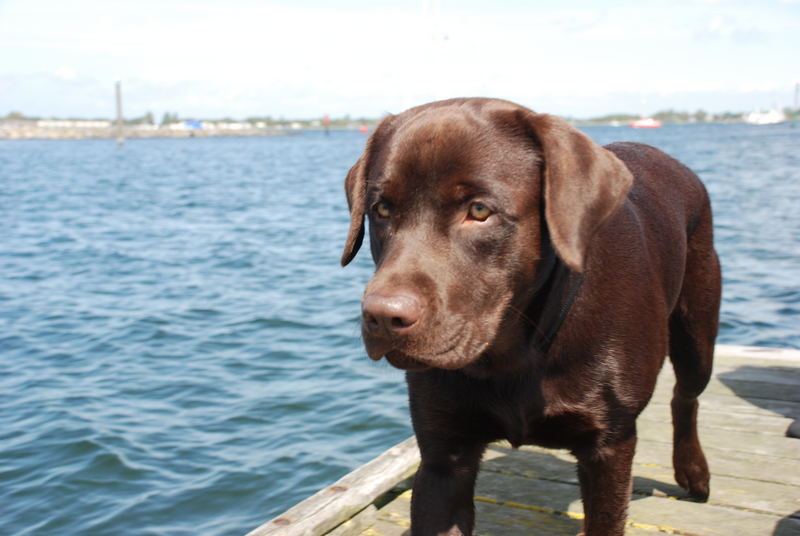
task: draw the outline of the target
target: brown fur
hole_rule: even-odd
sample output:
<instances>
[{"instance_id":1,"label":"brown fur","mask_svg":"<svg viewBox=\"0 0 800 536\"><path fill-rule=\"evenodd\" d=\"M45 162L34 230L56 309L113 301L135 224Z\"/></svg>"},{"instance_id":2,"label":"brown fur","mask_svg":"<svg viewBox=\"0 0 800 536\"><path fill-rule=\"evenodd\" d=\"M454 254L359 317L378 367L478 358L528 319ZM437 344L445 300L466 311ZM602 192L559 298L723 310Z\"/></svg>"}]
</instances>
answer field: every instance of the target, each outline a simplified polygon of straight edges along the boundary
<instances>
[{"instance_id":1,"label":"brown fur","mask_svg":"<svg viewBox=\"0 0 800 536\"><path fill-rule=\"evenodd\" d=\"M696 430L697 398L709 380L718 320L721 272L713 246L710 203L702 183L688 168L653 147L626 142L602 148L564 122L505 101L486 99L457 99L424 105L385 119L370 138L365 151L345 180L352 221L341 263L348 264L363 242L365 216L370 220L370 245L378 269L364 292L362 332L368 355L407 370L412 420L422 456L412 499L413 535L471 534L474 522L473 490L480 459L487 443L499 439L568 449L576 456L586 517L583 529L587 536L622 535L630 492L631 464L636 442L636 418L649 400L665 356L669 351L677 379L673 401L675 477L679 484L701 499L707 499L709 475Z\"/></svg>"}]
</instances>

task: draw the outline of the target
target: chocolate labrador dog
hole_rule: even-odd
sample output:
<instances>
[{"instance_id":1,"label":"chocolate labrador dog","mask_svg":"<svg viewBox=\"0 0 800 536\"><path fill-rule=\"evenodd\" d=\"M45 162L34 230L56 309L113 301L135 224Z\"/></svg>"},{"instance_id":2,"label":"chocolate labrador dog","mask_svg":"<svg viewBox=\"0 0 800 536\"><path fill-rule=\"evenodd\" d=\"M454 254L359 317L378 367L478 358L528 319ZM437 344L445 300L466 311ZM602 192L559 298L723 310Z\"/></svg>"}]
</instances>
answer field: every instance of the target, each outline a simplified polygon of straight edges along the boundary
<instances>
[{"instance_id":1,"label":"chocolate labrador dog","mask_svg":"<svg viewBox=\"0 0 800 536\"><path fill-rule=\"evenodd\" d=\"M473 491L479 464L487 443L504 438L514 446L529 444L568 449L577 457L587 536L622 535L631 491L631 468L636 442L636 418L649 401L665 357L669 353L677 378L672 401L675 479L695 497L705 501L709 492L709 471L697 435L697 399L710 378L720 303L721 274L713 244L711 207L704 187L692 171L659 150L643 144L617 143L602 148L562 120L503 100L457 99L422 105L383 120L369 139L364 152L344 181L352 219L341 264L350 263L363 241L367 216L372 256L377 268L362 297L362 333L368 355L406 370L412 420L421 453L421 465L415 478L411 511L412 535L471 535L474 523Z\"/></svg>"}]
</instances>

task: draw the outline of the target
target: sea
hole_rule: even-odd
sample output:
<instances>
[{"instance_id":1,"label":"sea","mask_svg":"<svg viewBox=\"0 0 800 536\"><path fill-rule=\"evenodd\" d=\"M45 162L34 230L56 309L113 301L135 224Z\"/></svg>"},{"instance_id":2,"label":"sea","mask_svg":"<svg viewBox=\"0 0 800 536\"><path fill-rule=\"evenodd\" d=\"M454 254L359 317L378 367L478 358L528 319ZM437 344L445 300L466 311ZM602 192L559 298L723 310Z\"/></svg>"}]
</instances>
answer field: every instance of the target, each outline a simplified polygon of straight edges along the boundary
<instances>
[{"instance_id":1,"label":"sea","mask_svg":"<svg viewBox=\"0 0 800 536\"><path fill-rule=\"evenodd\" d=\"M359 298L374 268L366 250L346 269L338 264L349 221L342 180L365 146L366 137L358 132L338 131L267 137L130 140L120 148L111 140L0 140L0 535L242 535L411 435L403 374L382 363L371 362L360 345ZM663 148L696 171L707 184L715 213L716 243L725 276L719 343L800 349L800 130L786 123L769 126L722 124L667 125L655 130L587 126L584 131L597 142L639 141Z\"/></svg>"}]
</instances>

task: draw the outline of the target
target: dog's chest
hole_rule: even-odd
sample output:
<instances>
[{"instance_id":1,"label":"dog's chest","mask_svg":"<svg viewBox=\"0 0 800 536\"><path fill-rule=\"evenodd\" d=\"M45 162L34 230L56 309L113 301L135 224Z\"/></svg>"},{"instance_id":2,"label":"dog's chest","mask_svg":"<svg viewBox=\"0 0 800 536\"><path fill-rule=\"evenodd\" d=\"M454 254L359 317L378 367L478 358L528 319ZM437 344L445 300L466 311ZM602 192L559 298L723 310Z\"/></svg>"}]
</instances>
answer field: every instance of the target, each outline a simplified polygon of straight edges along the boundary
<instances>
[{"instance_id":1,"label":"dog's chest","mask_svg":"<svg viewBox=\"0 0 800 536\"><path fill-rule=\"evenodd\" d=\"M557 399L550 399L543 397L539 389L533 389L521 392L508 391L503 399L495 399L495 403L485 407L488 411L487 417L493 422L495 431L515 447L525 444L539 445L551 448L560 448L573 449L594 441L601 430L598 419L597 412L580 404L566 404Z\"/></svg>"},{"instance_id":2,"label":"dog's chest","mask_svg":"<svg viewBox=\"0 0 800 536\"><path fill-rule=\"evenodd\" d=\"M515 448L523 444L536 445L552 448L574 449L591 442L595 439L598 429L592 416L582 412L565 412L557 415L544 417L539 411L529 415L519 409L515 411L509 408L509 410L495 413L492 418L502 439L506 439Z\"/></svg>"}]
</instances>

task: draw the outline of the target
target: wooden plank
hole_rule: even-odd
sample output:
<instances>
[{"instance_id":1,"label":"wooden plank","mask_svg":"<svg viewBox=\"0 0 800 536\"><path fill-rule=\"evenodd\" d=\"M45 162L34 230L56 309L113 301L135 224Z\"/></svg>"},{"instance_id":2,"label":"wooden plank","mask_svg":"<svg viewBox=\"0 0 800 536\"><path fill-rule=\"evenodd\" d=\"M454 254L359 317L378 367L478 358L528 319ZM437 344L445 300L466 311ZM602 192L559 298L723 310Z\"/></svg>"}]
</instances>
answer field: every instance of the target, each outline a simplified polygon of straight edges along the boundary
<instances>
[{"instance_id":1,"label":"wooden plank","mask_svg":"<svg viewBox=\"0 0 800 536\"><path fill-rule=\"evenodd\" d=\"M711 481L711 492L708 503L712 505L729 507L749 511L781 516L788 515L799 509L798 494L800 490L791 484L762 481L712 474ZM634 492L638 495L651 495L683 500L692 500L674 481L672 467L637 464L634 468Z\"/></svg>"},{"instance_id":2,"label":"wooden plank","mask_svg":"<svg viewBox=\"0 0 800 536\"><path fill-rule=\"evenodd\" d=\"M798 487L791 484L748 479L712 474L710 503L713 504L781 516L800 508ZM499 446L492 446L482 466L482 471L497 472L527 478L535 478L578 485L574 457L562 451L517 451ZM650 495L690 501L689 495L675 483L669 460L664 460L664 464L634 463L634 494L641 496Z\"/></svg>"},{"instance_id":3,"label":"wooden plank","mask_svg":"<svg viewBox=\"0 0 800 536\"><path fill-rule=\"evenodd\" d=\"M761 360L783 361L800 364L800 350L768 347L729 345L719 344L715 346L715 357L721 357L731 359L739 359L752 363Z\"/></svg>"},{"instance_id":4,"label":"wooden plank","mask_svg":"<svg viewBox=\"0 0 800 536\"><path fill-rule=\"evenodd\" d=\"M755 455L744 452L729 452L721 453L709 448L704 449L708 459L712 475L720 475L766 482L772 482L800 487L800 474L797 461L789 460L776 460L768 456ZM671 468L672 443L645 441L638 441L634 463L640 465L655 465L665 468ZM570 463L575 460L567 451L551 451L533 446L521 446L519 451L542 451Z\"/></svg>"},{"instance_id":5,"label":"wooden plank","mask_svg":"<svg viewBox=\"0 0 800 536\"><path fill-rule=\"evenodd\" d=\"M582 516L577 483L566 484L533 478L516 478L512 475L494 473L486 463L477 487L476 508L477 519L476 536L512 536L530 534L545 536L572 536L579 532ZM659 532L679 534L717 535L721 534L776 535L789 535L800 528L800 519L746 509L732 510L717 505L688 502L683 506L668 498L652 497L647 502L641 493L634 495L626 534L641 535ZM410 492L406 492L379 512L379 521L372 528L362 532L363 536L408 536ZM493 446L489 455L490 461L498 460L497 452L507 451L515 456L508 466L516 470L550 477L558 476L559 470L547 464L525 461L525 457L535 453L514 451ZM574 474L574 469L563 463L561 473ZM787 507L791 508L791 494L786 494ZM714 516L705 515L706 509L713 507ZM534 468L525 467L532 463Z\"/></svg>"},{"instance_id":6,"label":"wooden plank","mask_svg":"<svg viewBox=\"0 0 800 536\"><path fill-rule=\"evenodd\" d=\"M800 486L800 473L798 460L776 459L766 455L753 454L742 451L719 451L706 446L704 449L712 475L717 475L797 486ZM664 467L671 467L672 444L666 442L638 441L634 462L643 465L655 464Z\"/></svg>"},{"instance_id":7,"label":"wooden plank","mask_svg":"<svg viewBox=\"0 0 800 536\"><path fill-rule=\"evenodd\" d=\"M634 495L629 510L629 526L675 533L714 536L721 534L757 536L772 536L782 517L759 512L747 511L710 504L671 500L663 497ZM479 475L475 500L506 504L513 504L519 507L554 513L560 512L568 516L578 518L582 515L579 486L571 484L534 478L522 478L512 475L486 471Z\"/></svg>"},{"instance_id":8,"label":"wooden plank","mask_svg":"<svg viewBox=\"0 0 800 536\"><path fill-rule=\"evenodd\" d=\"M372 526L361 533L361 536L410 536L410 529L408 526L404 526L392 523L382 519L378 519Z\"/></svg>"},{"instance_id":9,"label":"wooden plank","mask_svg":"<svg viewBox=\"0 0 800 536\"><path fill-rule=\"evenodd\" d=\"M731 379L724 382L717 380L712 380L707 387L707 391L718 394L728 394L742 398L758 405L760 400L783 400L796 403L800 403L800 388L796 385L775 384L764 382L739 380Z\"/></svg>"},{"instance_id":10,"label":"wooden plank","mask_svg":"<svg viewBox=\"0 0 800 536\"><path fill-rule=\"evenodd\" d=\"M727 362L723 361L722 363L717 363L714 370L714 375L716 379L724 383L728 379L733 380L759 382L781 385L788 385L797 387L800 382L800 367L788 366L791 364L781 362L777 364L767 366L765 365L741 364L734 366Z\"/></svg>"},{"instance_id":11,"label":"wooden plank","mask_svg":"<svg viewBox=\"0 0 800 536\"><path fill-rule=\"evenodd\" d=\"M388 450L373 460L345 476L334 484L325 488L287 511L250 532L247 536L304 536L325 534L363 510L380 496L411 475L419 464L419 455L416 439L412 437Z\"/></svg>"},{"instance_id":12,"label":"wooden plank","mask_svg":"<svg viewBox=\"0 0 800 536\"><path fill-rule=\"evenodd\" d=\"M762 400L783 400L795 403L800 403L800 377L797 382L783 383L772 383L765 381L742 380L733 378L722 380L718 377L713 377L701 397L709 393L742 398L756 405ZM671 398L672 389L675 383L670 372L664 370L654 393L655 397Z\"/></svg>"},{"instance_id":13,"label":"wooden plank","mask_svg":"<svg viewBox=\"0 0 800 536\"><path fill-rule=\"evenodd\" d=\"M476 514L476 536L528 536L533 533L539 536L573 536L581 530L581 519L550 513L528 508L519 508L479 499L475 502ZM360 536L408 536L410 524L410 503L411 491L403 494L379 512L379 521L372 528L362 532Z\"/></svg>"},{"instance_id":14,"label":"wooden plank","mask_svg":"<svg viewBox=\"0 0 800 536\"><path fill-rule=\"evenodd\" d=\"M770 453L760 454L753 453L746 450L720 449L709 446L705 440L707 434L705 430L701 430L701 438L712 475L795 486L800 486L800 458L775 458ZM672 449L671 436L655 439L639 438L634 463L640 466L658 466L667 471L672 471ZM549 451L532 446L522 446L521 451L545 452L571 464L574 460L567 451ZM786 439L786 441L793 441L800 444L800 439Z\"/></svg>"},{"instance_id":15,"label":"wooden plank","mask_svg":"<svg viewBox=\"0 0 800 536\"><path fill-rule=\"evenodd\" d=\"M475 536L529 536L533 534L540 536L574 536L582 529L582 515L572 516L547 512L527 505L492 501L482 497L475 501L476 515ZM400 496L380 511L378 521L370 528L362 532L360 536L410 536L410 503L411 491ZM652 536L652 530L630 525L626 530L626 534L632 536Z\"/></svg>"},{"instance_id":16,"label":"wooden plank","mask_svg":"<svg viewBox=\"0 0 800 536\"><path fill-rule=\"evenodd\" d=\"M800 416L800 403L780 402L759 407L755 406L751 403L730 395L716 395L709 393L704 393L699 397L701 416L704 426L718 426L724 428L745 426L748 430L758 429L752 425L767 426L780 430L779 435L783 435L786 427L785 423L792 422L794 415ZM653 399L639 418L667 421L671 420L670 401L667 396Z\"/></svg>"},{"instance_id":17,"label":"wooden plank","mask_svg":"<svg viewBox=\"0 0 800 536\"><path fill-rule=\"evenodd\" d=\"M751 347L737 347L718 345L715 352L714 377L712 381L724 383L727 379L742 381L762 382L786 385L796 387L800 386L800 350ZM670 388L674 380L671 364L667 361L661 376L673 378L669 383ZM729 347L731 351L724 351Z\"/></svg>"},{"instance_id":18,"label":"wooden plank","mask_svg":"<svg viewBox=\"0 0 800 536\"><path fill-rule=\"evenodd\" d=\"M782 367L775 367L775 370L769 371L763 370L761 375L753 374L748 371L740 369L732 370L728 376L722 374L712 377L706 389L710 392L741 397L752 396L757 399L761 398L781 400L799 401L795 395L800 385L800 369L793 369ZM671 380L663 386L669 389L670 393L675 382ZM769 379L772 374L780 377L781 381L773 381ZM788 393L791 398L784 398L783 393ZM669 377L663 373L665 380Z\"/></svg>"},{"instance_id":19,"label":"wooden plank","mask_svg":"<svg viewBox=\"0 0 800 536\"><path fill-rule=\"evenodd\" d=\"M701 429L701 437L712 474L761 481L800 486L800 458L776 458L769 453L761 454L735 449L721 449L712 447L705 440L708 431ZM634 462L641 465L656 465L666 468L672 468L672 449L671 434L663 438L663 434L655 439L640 437L637 446ZM550 451L533 446L521 446L520 451L546 452L567 462L572 463L573 457L566 451ZM777 438L789 442L796 442L800 446L800 439Z\"/></svg>"},{"instance_id":20,"label":"wooden plank","mask_svg":"<svg viewBox=\"0 0 800 536\"><path fill-rule=\"evenodd\" d=\"M783 436L789 425L793 422L792 418L782 416L772 412L756 413L745 413L727 412L721 407L708 404L705 397L701 397L699 425L702 432L715 433L715 429L726 430L755 434L759 433ZM656 423L671 426L672 419L669 404L654 400L639 417L638 421L641 427L643 421L648 421L648 426Z\"/></svg>"},{"instance_id":21,"label":"wooden plank","mask_svg":"<svg viewBox=\"0 0 800 536\"><path fill-rule=\"evenodd\" d=\"M795 438L789 438L779 435L764 433L759 431L747 432L720 428L708 429L703 428L703 418L701 413L699 432L700 439L703 447L713 448L723 452L735 451L793 460L800 460L800 441ZM644 419L639 421L637 428L638 437L645 440L672 443L672 427L670 423L654 421Z\"/></svg>"},{"instance_id":22,"label":"wooden plank","mask_svg":"<svg viewBox=\"0 0 800 536\"><path fill-rule=\"evenodd\" d=\"M411 491L409 490L401 494L394 500L379 510L376 523L371 527L360 534L363 536L398 536L405 535L409 532L410 524L410 503Z\"/></svg>"},{"instance_id":23,"label":"wooden plank","mask_svg":"<svg viewBox=\"0 0 800 536\"><path fill-rule=\"evenodd\" d=\"M645 527L657 527L659 531L677 534L687 534L701 536L739 535L756 536L775 536L781 525L786 529L785 535L798 534L796 530L800 529L800 519L784 519L780 517L745 511L741 511L709 504L678 501L653 497L648 497L641 500L634 500L629 507L629 523Z\"/></svg>"},{"instance_id":24,"label":"wooden plank","mask_svg":"<svg viewBox=\"0 0 800 536\"><path fill-rule=\"evenodd\" d=\"M356 536L360 534L365 530L375 524L378 516L378 510L374 505L370 504L369 506L350 519L349 519L327 534L327 536Z\"/></svg>"},{"instance_id":25,"label":"wooden plank","mask_svg":"<svg viewBox=\"0 0 800 536\"><path fill-rule=\"evenodd\" d=\"M555 514L544 512L535 507L516 503L500 502L487 502L486 498L479 498L476 502L476 536L529 536L533 534L537 536L574 536L582 530L582 516L573 515ZM654 532L651 527L645 527L632 523L625 527L625 534L629 536L653 536Z\"/></svg>"}]
</instances>

